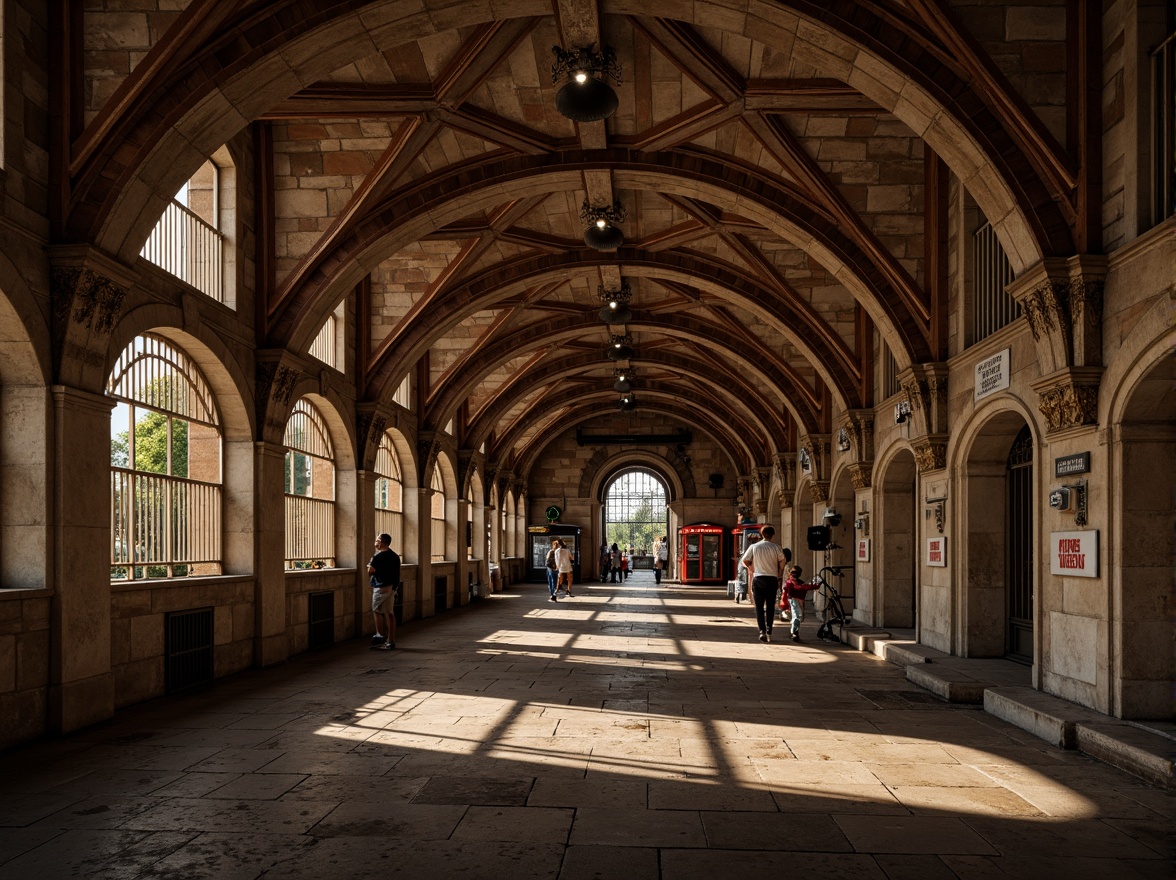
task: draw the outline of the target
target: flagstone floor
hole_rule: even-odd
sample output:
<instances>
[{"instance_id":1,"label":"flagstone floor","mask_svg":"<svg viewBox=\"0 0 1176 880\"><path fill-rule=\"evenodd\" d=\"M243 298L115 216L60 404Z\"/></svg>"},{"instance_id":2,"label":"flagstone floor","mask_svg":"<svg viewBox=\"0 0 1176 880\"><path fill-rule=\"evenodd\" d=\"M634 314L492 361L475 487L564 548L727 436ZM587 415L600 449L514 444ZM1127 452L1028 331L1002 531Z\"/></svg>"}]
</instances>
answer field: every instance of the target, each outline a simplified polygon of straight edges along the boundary
<instances>
[{"instance_id":1,"label":"flagstone floor","mask_svg":"<svg viewBox=\"0 0 1176 880\"><path fill-rule=\"evenodd\" d=\"M136 706L90 731L0 754L0 878L309 878L358 877L709 880L736 876L850 878L1157 878L1173 876L1176 797L1080 754L1058 750L974 708L946 705L906 682L901 669L867 654L815 641L812 621L796 645L778 622L772 644L758 642L753 609L706 587L654 586L651 573L637 572L623 585L580 584L573 599L549 603L544 585L516 585L473 606L403 627L396 652L373 652L357 641L220 682L205 692Z\"/></svg>"}]
</instances>

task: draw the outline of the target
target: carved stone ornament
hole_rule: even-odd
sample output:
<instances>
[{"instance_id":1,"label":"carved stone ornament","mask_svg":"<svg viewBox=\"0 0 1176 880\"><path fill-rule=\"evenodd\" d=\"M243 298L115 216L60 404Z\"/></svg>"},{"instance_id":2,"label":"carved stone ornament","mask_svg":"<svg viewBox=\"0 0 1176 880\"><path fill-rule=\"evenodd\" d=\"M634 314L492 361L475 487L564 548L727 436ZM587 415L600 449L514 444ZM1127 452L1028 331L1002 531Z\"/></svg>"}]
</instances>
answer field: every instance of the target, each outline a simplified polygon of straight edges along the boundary
<instances>
[{"instance_id":1,"label":"carved stone ornament","mask_svg":"<svg viewBox=\"0 0 1176 880\"><path fill-rule=\"evenodd\" d=\"M784 495L790 497L795 493L796 467L796 461L797 457L795 453L783 453L775 456L773 465L778 486Z\"/></svg>"},{"instance_id":2,"label":"carved stone ornament","mask_svg":"<svg viewBox=\"0 0 1176 880\"><path fill-rule=\"evenodd\" d=\"M921 474L946 468L946 450L947 446L946 439L932 438L925 438L914 441L914 452L918 470Z\"/></svg>"},{"instance_id":3,"label":"carved stone ornament","mask_svg":"<svg viewBox=\"0 0 1176 880\"><path fill-rule=\"evenodd\" d=\"M809 484L809 491L811 500L816 504L827 504L829 499L829 481L824 481L812 480Z\"/></svg>"},{"instance_id":4,"label":"carved stone ornament","mask_svg":"<svg viewBox=\"0 0 1176 880\"><path fill-rule=\"evenodd\" d=\"M781 510L787 510L792 508L793 504L793 495L790 493L781 491L777 493L777 497L778 505Z\"/></svg>"},{"instance_id":5,"label":"carved stone ornament","mask_svg":"<svg viewBox=\"0 0 1176 880\"><path fill-rule=\"evenodd\" d=\"M259 360L256 364L255 406L259 428L272 434L284 434L286 417L293 391L299 380L301 374L297 370L274 360Z\"/></svg>"},{"instance_id":6,"label":"carved stone ornament","mask_svg":"<svg viewBox=\"0 0 1176 880\"><path fill-rule=\"evenodd\" d=\"M86 266L57 266L52 269L50 282L53 299L53 339L57 355L70 357L92 364L97 357L99 366L102 362L102 354L88 349L83 340L91 332L96 332L105 337L112 331L117 320L128 289ZM85 334L79 337L78 330Z\"/></svg>"},{"instance_id":7,"label":"carved stone ornament","mask_svg":"<svg viewBox=\"0 0 1176 880\"><path fill-rule=\"evenodd\" d=\"M849 466L849 473L855 490L861 490L871 488L873 462L866 463L855 463Z\"/></svg>"},{"instance_id":8,"label":"carved stone ornament","mask_svg":"<svg viewBox=\"0 0 1176 880\"><path fill-rule=\"evenodd\" d=\"M1039 393L1039 409L1045 418L1047 435L1074 428L1096 425L1098 413L1098 396L1099 388L1097 384L1081 384L1067 383L1049 388Z\"/></svg>"},{"instance_id":9,"label":"carved stone ornament","mask_svg":"<svg viewBox=\"0 0 1176 880\"><path fill-rule=\"evenodd\" d=\"M1039 341L1055 328L1068 330L1068 304L1069 294L1067 281L1059 279L1048 279L1030 290L1021 300L1021 305L1035 341Z\"/></svg>"}]
</instances>

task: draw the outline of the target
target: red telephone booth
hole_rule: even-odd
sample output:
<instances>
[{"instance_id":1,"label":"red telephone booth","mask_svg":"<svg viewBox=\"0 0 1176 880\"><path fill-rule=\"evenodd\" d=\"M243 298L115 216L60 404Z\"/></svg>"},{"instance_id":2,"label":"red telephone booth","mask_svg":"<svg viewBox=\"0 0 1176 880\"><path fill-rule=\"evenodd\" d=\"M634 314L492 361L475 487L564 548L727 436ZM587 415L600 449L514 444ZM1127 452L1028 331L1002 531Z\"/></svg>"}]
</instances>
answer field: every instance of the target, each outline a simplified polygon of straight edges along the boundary
<instances>
[{"instance_id":1,"label":"red telephone booth","mask_svg":"<svg viewBox=\"0 0 1176 880\"><path fill-rule=\"evenodd\" d=\"M683 584L717 584L725 582L723 559L723 547L726 529L721 526L705 523L698 523L679 528L680 551L679 556L680 577Z\"/></svg>"}]
</instances>

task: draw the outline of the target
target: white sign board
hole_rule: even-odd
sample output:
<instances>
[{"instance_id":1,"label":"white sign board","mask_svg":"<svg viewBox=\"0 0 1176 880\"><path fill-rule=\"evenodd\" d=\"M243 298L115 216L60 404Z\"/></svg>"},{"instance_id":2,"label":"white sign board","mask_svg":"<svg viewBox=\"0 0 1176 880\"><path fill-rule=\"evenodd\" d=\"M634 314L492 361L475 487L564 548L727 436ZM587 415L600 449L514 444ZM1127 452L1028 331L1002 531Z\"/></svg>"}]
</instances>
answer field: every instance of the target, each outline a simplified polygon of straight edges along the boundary
<instances>
[{"instance_id":1,"label":"white sign board","mask_svg":"<svg viewBox=\"0 0 1176 880\"><path fill-rule=\"evenodd\" d=\"M927 539L926 565L934 567L946 567L947 563L946 556L946 537L937 537Z\"/></svg>"},{"instance_id":2,"label":"white sign board","mask_svg":"<svg viewBox=\"0 0 1176 880\"><path fill-rule=\"evenodd\" d=\"M1051 532L1050 574L1067 576L1095 578L1099 577L1099 553L1098 530Z\"/></svg>"},{"instance_id":3,"label":"white sign board","mask_svg":"<svg viewBox=\"0 0 1176 880\"><path fill-rule=\"evenodd\" d=\"M857 539L856 562L870 562L870 539Z\"/></svg>"},{"instance_id":4,"label":"white sign board","mask_svg":"<svg viewBox=\"0 0 1176 880\"><path fill-rule=\"evenodd\" d=\"M975 383L974 400L978 401L985 397L1009 387L1010 381L1010 359L1011 349L1006 349L981 361L975 366Z\"/></svg>"}]
</instances>

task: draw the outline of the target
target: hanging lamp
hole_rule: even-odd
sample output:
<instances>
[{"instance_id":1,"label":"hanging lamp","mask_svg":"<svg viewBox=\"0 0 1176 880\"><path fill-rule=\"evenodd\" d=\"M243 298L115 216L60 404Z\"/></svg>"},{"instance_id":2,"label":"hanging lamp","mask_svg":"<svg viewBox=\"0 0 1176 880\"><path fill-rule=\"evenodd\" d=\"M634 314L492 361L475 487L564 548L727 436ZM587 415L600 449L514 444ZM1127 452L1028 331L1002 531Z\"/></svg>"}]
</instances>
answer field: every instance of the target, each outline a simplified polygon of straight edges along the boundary
<instances>
[{"instance_id":1,"label":"hanging lamp","mask_svg":"<svg viewBox=\"0 0 1176 880\"><path fill-rule=\"evenodd\" d=\"M552 84L566 81L556 94L556 109L564 116L576 122L592 122L606 119L614 113L619 105L617 95L605 79L610 78L619 85L621 69L613 49L605 46L600 53L586 47L567 50L553 45Z\"/></svg>"}]
</instances>

